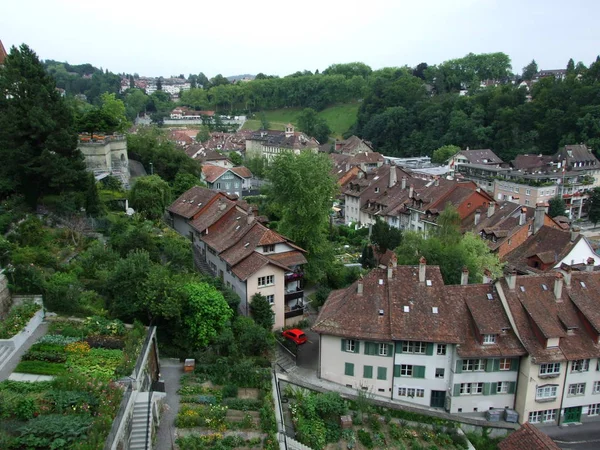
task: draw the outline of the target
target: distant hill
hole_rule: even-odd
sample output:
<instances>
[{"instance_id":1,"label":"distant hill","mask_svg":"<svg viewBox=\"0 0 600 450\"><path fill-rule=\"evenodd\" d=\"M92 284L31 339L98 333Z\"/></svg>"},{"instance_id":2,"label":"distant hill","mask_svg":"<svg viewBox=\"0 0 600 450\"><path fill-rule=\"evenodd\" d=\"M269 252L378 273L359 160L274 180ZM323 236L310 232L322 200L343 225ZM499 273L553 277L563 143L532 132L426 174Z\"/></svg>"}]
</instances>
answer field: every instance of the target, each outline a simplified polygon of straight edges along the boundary
<instances>
[{"instance_id":1,"label":"distant hill","mask_svg":"<svg viewBox=\"0 0 600 450\"><path fill-rule=\"evenodd\" d=\"M243 74L241 75L230 76L226 77L230 82L231 82L243 79L252 80L256 79L255 78L255 75L249 74Z\"/></svg>"}]
</instances>

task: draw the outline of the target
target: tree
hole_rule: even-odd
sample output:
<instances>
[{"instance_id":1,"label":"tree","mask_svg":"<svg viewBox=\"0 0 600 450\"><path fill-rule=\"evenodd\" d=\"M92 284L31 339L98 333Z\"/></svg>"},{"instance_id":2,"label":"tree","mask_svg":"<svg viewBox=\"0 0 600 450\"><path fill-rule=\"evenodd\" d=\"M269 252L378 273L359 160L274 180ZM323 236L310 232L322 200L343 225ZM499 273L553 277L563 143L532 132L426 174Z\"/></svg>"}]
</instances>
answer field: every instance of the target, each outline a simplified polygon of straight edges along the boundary
<instances>
[{"instance_id":1,"label":"tree","mask_svg":"<svg viewBox=\"0 0 600 450\"><path fill-rule=\"evenodd\" d=\"M575 71L575 64L573 59L571 58L570 58L567 64L566 68L567 74L573 74Z\"/></svg>"},{"instance_id":2,"label":"tree","mask_svg":"<svg viewBox=\"0 0 600 450\"><path fill-rule=\"evenodd\" d=\"M266 117L265 113L263 112L260 113L261 130L269 130L270 128L270 124Z\"/></svg>"},{"instance_id":3,"label":"tree","mask_svg":"<svg viewBox=\"0 0 600 450\"><path fill-rule=\"evenodd\" d=\"M3 162L0 168L0 199L12 193L22 193L30 205L36 205L41 195L85 189L87 180L82 153L77 149L77 140L72 113L56 89L54 80L45 71L37 56L27 45L23 44L18 49L13 47L0 68L0 138L0 155Z\"/></svg>"},{"instance_id":4,"label":"tree","mask_svg":"<svg viewBox=\"0 0 600 450\"><path fill-rule=\"evenodd\" d=\"M456 154L461 151L460 147L453 145L446 145L434 150L431 161L434 163L439 164L446 164L450 158Z\"/></svg>"},{"instance_id":5,"label":"tree","mask_svg":"<svg viewBox=\"0 0 600 450\"><path fill-rule=\"evenodd\" d=\"M321 143L327 142L331 131L327 123L323 118L319 117L314 109L310 108L305 108L298 117L297 121L299 129L308 135L314 137Z\"/></svg>"},{"instance_id":6,"label":"tree","mask_svg":"<svg viewBox=\"0 0 600 450\"><path fill-rule=\"evenodd\" d=\"M233 311L229 307L222 294L213 286L207 283L197 282L192 283L188 283L181 287L179 291L183 294L182 311L183 322L186 326L185 333L191 341L192 347L197 348L201 348L207 346L218 334L222 330L233 315Z\"/></svg>"},{"instance_id":7,"label":"tree","mask_svg":"<svg viewBox=\"0 0 600 450\"><path fill-rule=\"evenodd\" d=\"M252 317L257 324L264 328L268 330L272 330L275 322L275 315L273 309L271 305L268 301L266 297L259 293L257 293L252 296L250 304L250 310Z\"/></svg>"},{"instance_id":8,"label":"tree","mask_svg":"<svg viewBox=\"0 0 600 450\"><path fill-rule=\"evenodd\" d=\"M565 216L566 205L564 201L559 195L549 200L548 205L549 203L549 210L548 212L549 216L553 218L557 216Z\"/></svg>"},{"instance_id":9,"label":"tree","mask_svg":"<svg viewBox=\"0 0 600 450\"><path fill-rule=\"evenodd\" d=\"M378 218L372 227L371 232L371 243L377 246L379 254L384 254L388 249L393 250L400 245L402 238L402 233L400 229L391 226L386 222Z\"/></svg>"},{"instance_id":10,"label":"tree","mask_svg":"<svg viewBox=\"0 0 600 450\"><path fill-rule=\"evenodd\" d=\"M528 81L532 80L533 76L538 72L538 66L534 58L527 66L523 67L522 72L522 77L523 79Z\"/></svg>"},{"instance_id":11,"label":"tree","mask_svg":"<svg viewBox=\"0 0 600 450\"><path fill-rule=\"evenodd\" d=\"M110 122L115 124L116 131L123 133L130 125L126 117L126 107L122 100L116 98L115 93L103 93L101 96L101 112L108 118L110 118Z\"/></svg>"},{"instance_id":12,"label":"tree","mask_svg":"<svg viewBox=\"0 0 600 450\"><path fill-rule=\"evenodd\" d=\"M182 194L191 188L195 186L199 186L204 185L197 176L187 173L181 173L177 174L171 188L172 194L172 198L176 199Z\"/></svg>"},{"instance_id":13,"label":"tree","mask_svg":"<svg viewBox=\"0 0 600 450\"><path fill-rule=\"evenodd\" d=\"M163 77L158 77L157 81L156 82L156 90L158 91L162 91L163 79Z\"/></svg>"},{"instance_id":14,"label":"tree","mask_svg":"<svg viewBox=\"0 0 600 450\"><path fill-rule=\"evenodd\" d=\"M196 136L196 141L202 143L207 142L210 138L210 132L207 126L203 125L199 130L197 135Z\"/></svg>"},{"instance_id":15,"label":"tree","mask_svg":"<svg viewBox=\"0 0 600 450\"><path fill-rule=\"evenodd\" d=\"M163 216L166 208L170 203L171 199L171 193L169 185L159 175L149 175L151 176L138 177L135 182L129 196L131 207L149 219L157 220Z\"/></svg>"},{"instance_id":16,"label":"tree","mask_svg":"<svg viewBox=\"0 0 600 450\"><path fill-rule=\"evenodd\" d=\"M445 245L454 245L460 241L461 237L460 227L461 223L461 219L457 209L452 204L448 203L438 217L437 222L438 227L435 230L435 234L441 241Z\"/></svg>"},{"instance_id":17,"label":"tree","mask_svg":"<svg viewBox=\"0 0 600 450\"><path fill-rule=\"evenodd\" d=\"M600 219L600 188L597 187L592 190L590 197L588 201L588 216L589 220L593 223L595 228Z\"/></svg>"},{"instance_id":18,"label":"tree","mask_svg":"<svg viewBox=\"0 0 600 450\"><path fill-rule=\"evenodd\" d=\"M241 155L238 152L234 151L233 151L228 154L228 156L229 158L234 165L235 166L239 166L243 165L243 159Z\"/></svg>"},{"instance_id":19,"label":"tree","mask_svg":"<svg viewBox=\"0 0 600 450\"><path fill-rule=\"evenodd\" d=\"M338 189L335 181L331 174L331 160L325 155L305 151L297 155L290 153L283 153L273 160L267 171L267 177L271 182L267 195L270 201L279 212L281 217L277 230L308 251L307 277L316 281L324 275L327 265L331 260L331 246L327 239L327 232L332 201Z\"/></svg>"},{"instance_id":20,"label":"tree","mask_svg":"<svg viewBox=\"0 0 600 450\"><path fill-rule=\"evenodd\" d=\"M374 255L373 246L367 243L363 248L360 261L363 268L368 269L377 267L377 260Z\"/></svg>"}]
</instances>

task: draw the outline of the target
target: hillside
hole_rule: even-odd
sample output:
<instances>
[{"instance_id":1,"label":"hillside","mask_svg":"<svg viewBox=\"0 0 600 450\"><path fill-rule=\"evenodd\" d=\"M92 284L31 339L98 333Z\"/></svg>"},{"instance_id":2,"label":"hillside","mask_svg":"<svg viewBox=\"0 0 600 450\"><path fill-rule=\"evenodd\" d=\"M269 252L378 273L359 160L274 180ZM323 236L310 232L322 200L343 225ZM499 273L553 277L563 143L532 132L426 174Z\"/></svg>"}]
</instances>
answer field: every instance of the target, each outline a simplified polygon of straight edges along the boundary
<instances>
[{"instance_id":1,"label":"hillside","mask_svg":"<svg viewBox=\"0 0 600 450\"><path fill-rule=\"evenodd\" d=\"M359 106L358 102L344 103L334 105L319 112L318 115L326 120L333 133L332 137L341 138L343 134L353 125L356 120ZM272 110L263 111L270 124L270 129L277 130L284 130L287 123L291 123L296 126L297 124L297 118L303 108L285 108ZM260 116L261 112L254 114L253 119L247 120L242 129L258 130L261 125Z\"/></svg>"}]
</instances>

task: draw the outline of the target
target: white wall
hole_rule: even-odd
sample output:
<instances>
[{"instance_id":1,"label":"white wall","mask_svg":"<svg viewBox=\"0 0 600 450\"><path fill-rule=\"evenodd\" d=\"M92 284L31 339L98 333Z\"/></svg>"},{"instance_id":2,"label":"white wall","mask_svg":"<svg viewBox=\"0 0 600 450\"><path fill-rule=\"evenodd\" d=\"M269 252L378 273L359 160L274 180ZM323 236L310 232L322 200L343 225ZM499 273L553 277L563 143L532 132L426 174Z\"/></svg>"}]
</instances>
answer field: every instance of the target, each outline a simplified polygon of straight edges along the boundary
<instances>
[{"instance_id":1,"label":"white wall","mask_svg":"<svg viewBox=\"0 0 600 450\"><path fill-rule=\"evenodd\" d=\"M283 327L285 323L284 314L284 306L285 300L284 293L285 285L284 272L280 267L269 264L260 269L247 280L247 288L248 302L255 293L259 293L266 297L268 295L274 295L274 303L272 307L275 313L275 320L274 329L279 329ZM261 287L258 286L258 278L274 274L274 284L269 286Z\"/></svg>"},{"instance_id":2,"label":"white wall","mask_svg":"<svg viewBox=\"0 0 600 450\"><path fill-rule=\"evenodd\" d=\"M577 264L586 264L588 258L595 258L594 266L600 266L600 259L599 255L594 252L588 243L586 238L583 238L577 243L568 255L554 266L554 268L559 268L563 262L568 265Z\"/></svg>"}]
</instances>

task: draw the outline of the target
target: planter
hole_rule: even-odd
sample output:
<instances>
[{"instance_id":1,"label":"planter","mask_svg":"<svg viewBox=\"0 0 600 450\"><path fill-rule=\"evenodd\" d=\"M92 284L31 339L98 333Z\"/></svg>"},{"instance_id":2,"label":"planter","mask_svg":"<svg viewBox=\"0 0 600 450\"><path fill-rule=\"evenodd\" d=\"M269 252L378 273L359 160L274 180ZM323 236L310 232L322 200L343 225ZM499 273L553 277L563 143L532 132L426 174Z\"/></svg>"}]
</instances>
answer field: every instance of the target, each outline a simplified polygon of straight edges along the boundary
<instances>
[{"instance_id":1,"label":"planter","mask_svg":"<svg viewBox=\"0 0 600 450\"><path fill-rule=\"evenodd\" d=\"M16 335L9 339L0 339L0 346L5 346L13 349L9 354L5 355L4 359L0 361L0 370L2 370L9 360L13 353L20 349L29 337L33 334L44 319L44 311L42 306L29 321L27 325Z\"/></svg>"}]
</instances>

